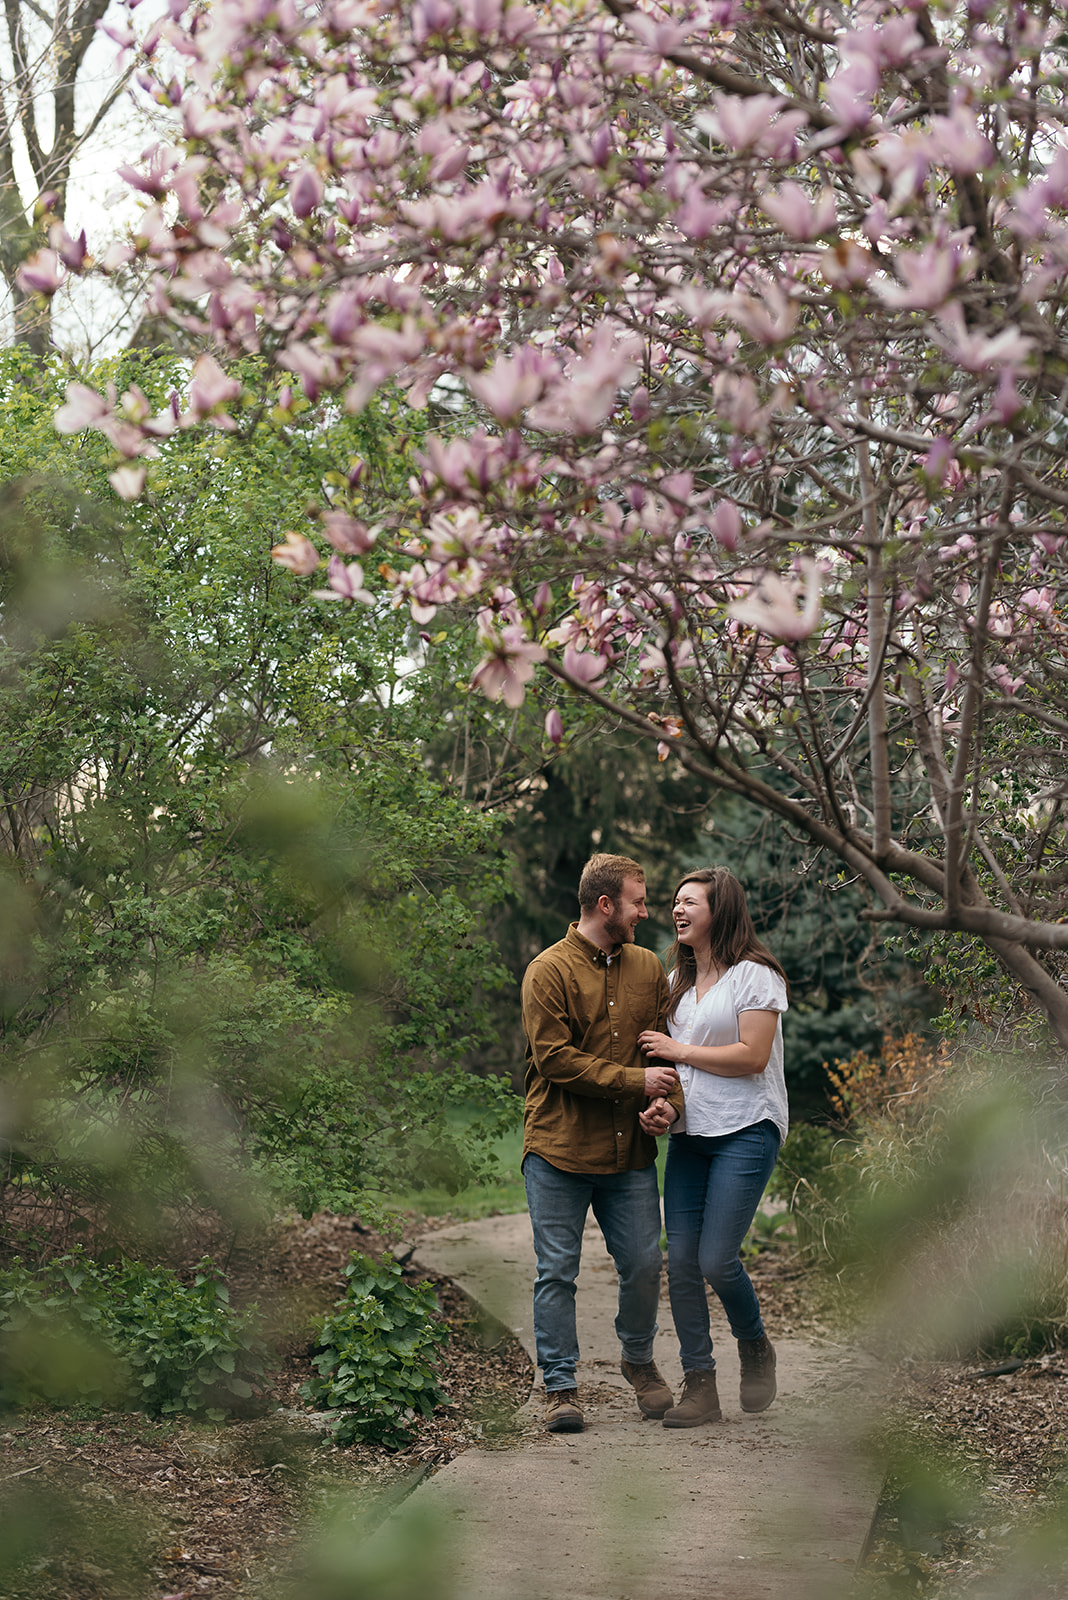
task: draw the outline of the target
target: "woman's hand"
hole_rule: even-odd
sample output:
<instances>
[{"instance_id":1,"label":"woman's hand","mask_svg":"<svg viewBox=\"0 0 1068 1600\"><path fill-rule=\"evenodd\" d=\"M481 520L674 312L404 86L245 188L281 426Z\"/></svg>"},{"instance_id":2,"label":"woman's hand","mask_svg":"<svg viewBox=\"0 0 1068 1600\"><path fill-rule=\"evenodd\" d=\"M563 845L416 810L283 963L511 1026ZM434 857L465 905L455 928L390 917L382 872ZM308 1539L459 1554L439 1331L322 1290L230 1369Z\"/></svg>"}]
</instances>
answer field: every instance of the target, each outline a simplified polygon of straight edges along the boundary
<instances>
[{"instance_id":1,"label":"woman's hand","mask_svg":"<svg viewBox=\"0 0 1068 1600\"><path fill-rule=\"evenodd\" d=\"M675 1109L662 1097L650 1101L643 1112L639 1113L639 1123L644 1132L655 1137L661 1135L678 1118Z\"/></svg>"},{"instance_id":2,"label":"woman's hand","mask_svg":"<svg viewBox=\"0 0 1068 1600\"><path fill-rule=\"evenodd\" d=\"M646 1030L638 1036L638 1045L645 1053L667 1061L677 1063L685 1060L686 1048L681 1042L674 1039L668 1034L654 1030Z\"/></svg>"}]
</instances>

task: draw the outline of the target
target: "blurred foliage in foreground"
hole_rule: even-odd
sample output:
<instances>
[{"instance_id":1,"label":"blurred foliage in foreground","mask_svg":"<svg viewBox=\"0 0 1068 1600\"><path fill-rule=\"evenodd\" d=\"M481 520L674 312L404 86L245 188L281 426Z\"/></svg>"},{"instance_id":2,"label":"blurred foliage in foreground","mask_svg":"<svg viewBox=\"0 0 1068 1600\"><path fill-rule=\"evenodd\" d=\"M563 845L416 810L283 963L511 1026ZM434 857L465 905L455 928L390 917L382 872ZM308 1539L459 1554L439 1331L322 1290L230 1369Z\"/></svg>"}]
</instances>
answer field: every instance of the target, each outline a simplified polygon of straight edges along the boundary
<instances>
[{"instance_id":1,"label":"blurred foliage in foreground","mask_svg":"<svg viewBox=\"0 0 1068 1600\"><path fill-rule=\"evenodd\" d=\"M886 1040L881 1057L859 1055L831 1070L837 1127L802 1127L787 1140L774 1183L791 1204L801 1249L810 1264L829 1269L839 1295L839 1309L852 1315L877 1347L889 1353L937 1356L1022 1356L1060 1347L1068 1340L1068 1104L1062 1075L1034 1056L990 1051L950 1056L916 1035Z\"/></svg>"},{"instance_id":2,"label":"blurred foliage in foreground","mask_svg":"<svg viewBox=\"0 0 1068 1600\"><path fill-rule=\"evenodd\" d=\"M428 776L419 754L429 711L402 685L413 669L409 623L389 607L354 610L303 602L268 552L320 485L327 452L349 451L373 496L391 494L406 462L383 413L258 431L235 450L228 441L172 440L158 493L133 509L116 509L99 440L58 440L50 420L63 375L24 368L14 353L0 359L0 460L17 476L0 489L0 1213L6 1247L28 1260L66 1249L78 1235L149 1258L202 1223L214 1248L269 1208L353 1210L367 1188L429 1181L456 1188L479 1172L498 1126L514 1116L511 1094L465 1070L491 1031L484 997L506 978L479 927L507 888L497 818L475 811ZM186 381L181 366L164 358L128 355L116 381L137 380L158 405ZM448 1131L446 1108L476 1099L485 1113L459 1143Z\"/></svg>"}]
</instances>

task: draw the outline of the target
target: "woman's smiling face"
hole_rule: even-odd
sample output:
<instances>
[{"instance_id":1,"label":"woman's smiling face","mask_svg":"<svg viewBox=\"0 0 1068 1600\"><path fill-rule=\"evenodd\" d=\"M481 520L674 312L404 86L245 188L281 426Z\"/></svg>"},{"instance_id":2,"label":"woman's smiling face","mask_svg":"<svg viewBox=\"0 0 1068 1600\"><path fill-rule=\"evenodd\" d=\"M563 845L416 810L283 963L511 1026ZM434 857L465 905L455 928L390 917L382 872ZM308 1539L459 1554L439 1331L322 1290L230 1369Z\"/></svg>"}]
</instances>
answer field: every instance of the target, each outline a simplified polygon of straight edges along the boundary
<instances>
[{"instance_id":1,"label":"woman's smiling face","mask_svg":"<svg viewBox=\"0 0 1068 1600\"><path fill-rule=\"evenodd\" d=\"M675 897L672 914L678 942L696 948L708 944L712 918L707 885L695 882L684 882L679 888Z\"/></svg>"}]
</instances>

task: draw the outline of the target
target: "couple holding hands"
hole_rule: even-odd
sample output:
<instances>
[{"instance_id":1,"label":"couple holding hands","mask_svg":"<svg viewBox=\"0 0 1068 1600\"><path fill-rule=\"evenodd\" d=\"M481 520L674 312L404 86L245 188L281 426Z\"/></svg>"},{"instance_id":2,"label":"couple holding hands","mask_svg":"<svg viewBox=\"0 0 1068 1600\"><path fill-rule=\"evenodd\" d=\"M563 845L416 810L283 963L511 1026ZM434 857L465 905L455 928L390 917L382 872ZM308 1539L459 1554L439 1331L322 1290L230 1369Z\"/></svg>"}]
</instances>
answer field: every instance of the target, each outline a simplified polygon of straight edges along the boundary
<instances>
[{"instance_id":1,"label":"couple holding hands","mask_svg":"<svg viewBox=\"0 0 1068 1600\"><path fill-rule=\"evenodd\" d=\"M617 1326L623 1369L643 1414L678 1429L720 1420L705 1283L718 1294L739 1347L742 1409L761 1412L775 1397L775 1355L739 1253L788 1129L780 1017L788 1005L786 974L755 934L740 883L724 868L694 870L677 887L672 910L675 934L666 972L655 954L634 944L635 928L646 916L644 869L627 857L599 853L586 864L579 885L579 920L527 968L522 995L527 1058L523 1167L537 1260L533 1328L547 1396L546 1425L551 1432L579 1432L585 1426L576 1385L578 1349L574 1298L584 1223L591 1207L619 1275ZM653 1361L661 1266L656 1136L669 1134L664 1193L670 1301L685 1376L677 1404Z\"/></svg>"}]
</instances>

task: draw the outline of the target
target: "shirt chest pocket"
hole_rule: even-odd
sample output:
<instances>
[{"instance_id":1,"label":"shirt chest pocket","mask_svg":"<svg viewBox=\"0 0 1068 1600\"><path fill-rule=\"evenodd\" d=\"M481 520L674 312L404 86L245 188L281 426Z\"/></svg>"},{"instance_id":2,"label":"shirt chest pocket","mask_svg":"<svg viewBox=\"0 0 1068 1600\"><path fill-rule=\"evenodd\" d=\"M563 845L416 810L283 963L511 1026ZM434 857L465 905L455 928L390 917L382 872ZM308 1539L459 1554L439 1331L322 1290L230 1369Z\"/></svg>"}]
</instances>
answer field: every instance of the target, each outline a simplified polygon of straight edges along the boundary
<instances>
[{"instance_id":1,"label":"shirt chest pocket","mask_svg":"<svg viewBox=\"0 0 1068 1600\"><path fill-rule=\"evenodd\" d=\"M640 979L621 986L612 1012L618 1012L626 1024L638 1032L648 1028L655 1028L658 1022L659 986L654 980Z\"/></svg>"}]
</instances>

